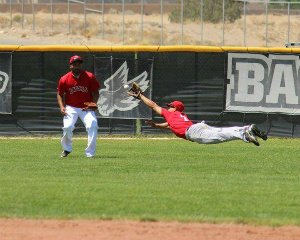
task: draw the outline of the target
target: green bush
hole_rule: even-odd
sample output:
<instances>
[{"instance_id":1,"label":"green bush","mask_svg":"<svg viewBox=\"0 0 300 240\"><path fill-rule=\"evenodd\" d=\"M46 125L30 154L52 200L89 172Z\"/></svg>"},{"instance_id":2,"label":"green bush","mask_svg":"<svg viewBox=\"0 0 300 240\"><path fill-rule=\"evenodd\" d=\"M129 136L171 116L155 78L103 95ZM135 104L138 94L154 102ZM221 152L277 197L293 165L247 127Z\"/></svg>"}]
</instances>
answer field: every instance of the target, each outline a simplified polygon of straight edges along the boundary
<instances>
[{"instance_id":1,"label":"green bush","mask_svg":"<svg viewBox=\"0 0 300 240\"><path fill-rule=\"evenodd\" d=\"M14 23L15 22L19 22L17 23L21 22L22 18L22 16L20 15L15 15L13 18Z\"/></svg>"},{"instance_id":2,"label":"green bush","mask_svg":"<svg viewBox=\"0 0 300 240\"><path fill-rule=\"evenodd\" d=\"M202 17L204 21L215 23L222 21L223 17L223 1L219 0L203 0L203 15ZM193 21L201 19L201 5L199 0L185 0L184 2L183 21L191 20ZM243 3L232 0L225 0L225 20L232 22L241 17ZM169 15L169 20L172 22L181 22L181 7L177 7L176 9L172 11ZM179 0L178 3L181 4L181 1Z\"/></svg>"}]
</instances>

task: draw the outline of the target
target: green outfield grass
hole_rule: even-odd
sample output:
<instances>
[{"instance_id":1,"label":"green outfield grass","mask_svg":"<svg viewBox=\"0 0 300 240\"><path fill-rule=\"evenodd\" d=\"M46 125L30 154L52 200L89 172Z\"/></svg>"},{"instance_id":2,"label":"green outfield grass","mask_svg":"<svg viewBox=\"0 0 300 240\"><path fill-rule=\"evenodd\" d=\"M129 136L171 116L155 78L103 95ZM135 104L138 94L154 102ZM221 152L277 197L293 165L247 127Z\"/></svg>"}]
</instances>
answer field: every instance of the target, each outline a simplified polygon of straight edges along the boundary
<instances>
[{"instance_id":1,"label":"green outfield grass","mask_svg":"<svg viewBox=\"0 0 300 240\"><path fill-rule=\"evenodd\" d=\"M300 139L279 139L273 138L261 143L260 147L238 141L215 145L201 145L178 139L165 140L161 139L157 140L142 138L125 140L111 139L98 139L97 157L91 159L84 157L85 139L74 139L74 152L65 159L58 157L61 151L59 139L43 138L41 139L0 139L0 217L101 219L127 219L151 221L161 220L167 221L227 222L274 225L300 224Z\"/></svg>"}]
</instances>

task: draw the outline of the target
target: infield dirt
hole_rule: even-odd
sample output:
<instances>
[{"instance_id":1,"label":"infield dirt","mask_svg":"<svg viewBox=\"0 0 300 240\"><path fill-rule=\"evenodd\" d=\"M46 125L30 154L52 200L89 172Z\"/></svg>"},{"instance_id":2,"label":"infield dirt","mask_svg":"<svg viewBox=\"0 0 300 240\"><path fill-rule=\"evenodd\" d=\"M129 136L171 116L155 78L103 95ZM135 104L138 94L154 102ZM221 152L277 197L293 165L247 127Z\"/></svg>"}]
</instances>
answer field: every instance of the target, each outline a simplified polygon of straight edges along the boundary
<instances>
[{"instance_id":1,"label":"infield dirt","mask_svg":"<svg viewBox=\"0 0 300 240\"><path fill-rule=\"evenodd\" d=\"M300 228L293 226L277 227L255 226L231 224L213 224L166 222L146 222L124 221L110 221L66 220L35 220L13 219L0 219L0 234L1 240L93 240L183 240L300 240Z\"/></svg>"}]
</instances>

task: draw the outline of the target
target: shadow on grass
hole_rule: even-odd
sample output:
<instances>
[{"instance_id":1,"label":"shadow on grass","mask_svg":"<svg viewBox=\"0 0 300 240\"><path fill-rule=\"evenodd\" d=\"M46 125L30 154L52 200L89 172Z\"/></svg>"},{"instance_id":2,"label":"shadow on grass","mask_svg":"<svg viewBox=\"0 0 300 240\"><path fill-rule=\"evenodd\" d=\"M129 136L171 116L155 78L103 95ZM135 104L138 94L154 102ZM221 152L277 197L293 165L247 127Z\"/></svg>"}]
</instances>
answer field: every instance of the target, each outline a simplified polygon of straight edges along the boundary
<instances>
[{"instance_id":1,"label":"shadow on grass","mask_svg":"<svg viewBox=\"0 0 300 240\"><path fill-rule=\"evenodd\" d=\"M90 161L97 160L102 160L115 159L119 159L123 158L119 156L105 155L98 155L93 157L89 157L76 155L72 155L72 156L65 157L63 158L59 156L58 155L58 159L65 160L92 160Z\"/></svg>"},{"instance_id":2,"label":"shadow on grass","mask_svg":"<svg viewBox=\"0 0 300 240\"><path fill-rule=\"evenodd\" d=\"M92 160L95 159L101 159L99 160L108 159L119 159L122 157L118 156L104 155L96 155L96 156L88 158L88 157L85 158L90 159Z\"/></svg>"}]
</instances>

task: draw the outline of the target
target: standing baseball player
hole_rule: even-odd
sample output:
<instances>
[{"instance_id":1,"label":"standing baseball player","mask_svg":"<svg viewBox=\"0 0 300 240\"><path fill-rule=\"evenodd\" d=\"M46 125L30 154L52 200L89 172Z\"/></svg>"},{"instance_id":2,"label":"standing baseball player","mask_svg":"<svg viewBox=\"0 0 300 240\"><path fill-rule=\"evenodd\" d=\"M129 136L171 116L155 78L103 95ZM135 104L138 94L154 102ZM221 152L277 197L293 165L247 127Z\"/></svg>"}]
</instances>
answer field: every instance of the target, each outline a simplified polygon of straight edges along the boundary
<instances>
[{"instance_id":1,"label":"standing baseball player","mask_svg":"<svg viewBox=\"0 0 300 240\"><path fill-rule=\"evenodd\" d=\"M95 156L98 127L96 115L94 111L97 109L97 103L99 96L99 92L100 84L92 73L82 69L83 59L79 56L76 55L71 57L69 61L70 71L59 79L57 91L57 99L60 110L63 116L63 135L61 141L61 143L63 150L61 157L66 157L73 151L72 144L73 131L78 118L79 117L84 124L85 127L88 134L88 143L85 152L86 157L91 157Z\"/></svg>"},{"instance_id":2,"label":"standing baseball player","mask_svg":"<svg viewBox=\"0 0 300 240\"><path fill-rule=\"evenodd\" d=\"M159 106L154 102L143 95L143 94L138 86L134 86L129 90L128 94L144 102L146 105L164 118L166 122L160 123L156 123L150 120L145 122L149 125L156 128L162 128L160 129L168 128L178 137L194 142L202 144L213 144L240 139L248 143L252 143L258 146L260 145L257 139L257 136L267 141L267 136L264 131L259 130L255 124L253 124L241 127L225 127L221 128L209 126L203 121L200 123L193 124L189 119L186 114L183 113L184 109L184 104L180 101L174 101L168 104L167 105L167 109Z\"/></svg>"}]
</instances>

